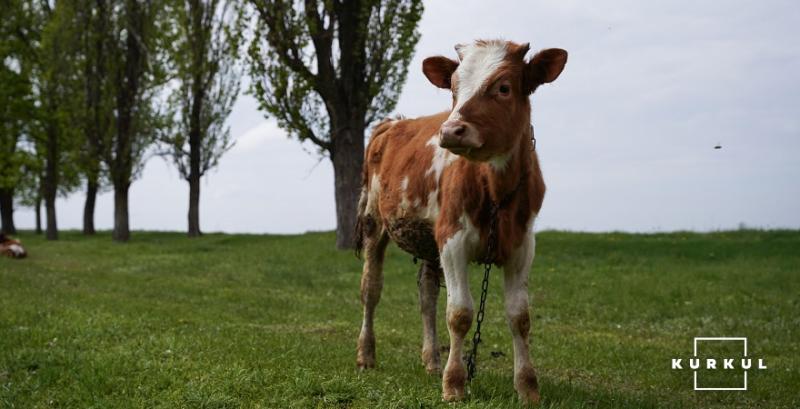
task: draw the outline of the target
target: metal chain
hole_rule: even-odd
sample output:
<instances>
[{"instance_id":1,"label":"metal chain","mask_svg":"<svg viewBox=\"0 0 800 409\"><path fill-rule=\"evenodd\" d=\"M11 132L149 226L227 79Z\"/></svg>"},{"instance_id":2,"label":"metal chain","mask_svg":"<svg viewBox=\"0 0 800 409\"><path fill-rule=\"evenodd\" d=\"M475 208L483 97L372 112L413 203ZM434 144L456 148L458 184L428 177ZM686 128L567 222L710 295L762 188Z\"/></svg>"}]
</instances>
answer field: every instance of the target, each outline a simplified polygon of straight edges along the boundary
<instances>
[{"instance_id":1,"label":"metal chain","mask_svg":"<svg viewBox=\"0 0 800 409\"><path fill-rule=\"evenodd\" d=\"M491 211L491 221L487 239L487 250L484 262L484 275L482 283L482 290L480 300L479 309L476 318L476 327L472 341L472 348L467 357L467 361L468 381L470 381L476 376L476 362L478 346L481 342L481 325L484 318L485 310L485 306L488 290L489 277L494 258L494 245L496 240L497 220L498 205L493 203Z\"/></svg>"}]
</instances>

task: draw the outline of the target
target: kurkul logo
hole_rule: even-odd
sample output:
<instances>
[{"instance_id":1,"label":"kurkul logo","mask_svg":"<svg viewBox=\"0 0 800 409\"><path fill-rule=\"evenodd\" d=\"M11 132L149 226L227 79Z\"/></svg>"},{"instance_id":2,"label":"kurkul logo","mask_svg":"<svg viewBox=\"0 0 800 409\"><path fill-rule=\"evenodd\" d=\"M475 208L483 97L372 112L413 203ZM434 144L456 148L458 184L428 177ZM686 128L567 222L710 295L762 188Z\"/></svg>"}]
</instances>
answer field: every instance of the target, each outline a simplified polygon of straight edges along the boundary
<instances>
[{"instance_id":1,"label":"kurkul logo","mask_svg":"<svg viewBox=\"0 0 800 409\"><path fill-rule=\"evenodd\" d=\"M695 337L693 344L693 358L673 358L671 364L672 370L684 370L688 369L693 370L694 390L723 391L742 391L748 389L748 371L757 370L766 370L767 368L763 358L755 358L748 357L747 338L743 337ZM706 386L699 386L698 375L700 371L708 372L713 371L728 371L732 374L742 371L741 386ZM712 342L719 344L720 342L741 344L741 356L731 356L708 358L700 358L702 345Z\"/></svg>"}]
</instances>

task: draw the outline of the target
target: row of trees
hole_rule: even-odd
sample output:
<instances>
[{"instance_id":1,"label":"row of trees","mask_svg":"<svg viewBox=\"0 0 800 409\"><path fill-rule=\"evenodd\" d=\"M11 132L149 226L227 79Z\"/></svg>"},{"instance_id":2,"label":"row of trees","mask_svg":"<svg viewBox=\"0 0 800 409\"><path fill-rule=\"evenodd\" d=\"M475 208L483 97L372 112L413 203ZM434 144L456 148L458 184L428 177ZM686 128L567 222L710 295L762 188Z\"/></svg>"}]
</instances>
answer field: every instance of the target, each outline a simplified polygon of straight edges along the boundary
<instances>
[{"instance_id":1,"label":"row of trees","mask_svg":"<svg viewBox=\"0 0 800 409\"><path fill-rule=\"evenodd\" d=\"M57 239L56 198L83 188L86 193L82 232L93 235L96 194L110 187L114 193L114 240L129 240L128 191L149 156L155 153L171 160L189 186L188 235L199 236L200 179L233 144L225 122L239 93L242 74L248 71L259 107L298 140L313 142L334 164L337 214L337 247L350 246L364 151L364 132L368 125L394 108L419 36L416 28L423 10L420 0L281 1L257 0L3 0L0 33L0 206L3 231L14 233L13 206L33 206L37 212L37 231L42 230L39 210L44 203L47 239Z\"/></svg>"}]
</instances>

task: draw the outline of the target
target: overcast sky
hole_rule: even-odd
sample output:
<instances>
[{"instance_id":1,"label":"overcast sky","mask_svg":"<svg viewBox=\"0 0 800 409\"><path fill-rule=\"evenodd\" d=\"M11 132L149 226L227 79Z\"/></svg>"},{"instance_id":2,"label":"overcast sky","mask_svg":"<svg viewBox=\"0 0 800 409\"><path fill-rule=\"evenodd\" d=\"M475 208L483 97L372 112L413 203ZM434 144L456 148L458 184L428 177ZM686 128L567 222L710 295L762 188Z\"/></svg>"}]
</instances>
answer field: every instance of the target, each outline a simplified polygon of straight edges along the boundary
<instances>
[{"instance_id":1,"label":"overcast sky","mask_svg":"<svg viewBox=\"0 0 800 409\"><path fill-rule=\"evenodd\" d=\"M540 88L533 97L533 116L539 153L548 190L537 225L541 228L599 231L618 230L630 231L705 230L735 228L739 226L800 228L800 40L800 1L700 1L544 2L428 1L420 29L422 35L396 112L412 117L449 109L450 94L431 85L421 73L421 60L440 53L455 58L453 45L481 38L499 38L531 43L532 50L558 46L569 51L567 67L556 82ZM252 97L242 96L229 119L237 144L201 184L201 226L204 231L289 233L335 228L332 166L327 160L320 161L313 148L287 139L284 132L259 112ZM141 178L133 183L130 193L132 229L185 230L189 188L171 165L159 158L150 159ZM84 194L80 192L58 201L59 228L80 229ZM99 196L96 218L98 228L112 228L113 194ZM33 211L18 209L15 220L20 228L33 227Z\"/></svg>"}]
</instances>

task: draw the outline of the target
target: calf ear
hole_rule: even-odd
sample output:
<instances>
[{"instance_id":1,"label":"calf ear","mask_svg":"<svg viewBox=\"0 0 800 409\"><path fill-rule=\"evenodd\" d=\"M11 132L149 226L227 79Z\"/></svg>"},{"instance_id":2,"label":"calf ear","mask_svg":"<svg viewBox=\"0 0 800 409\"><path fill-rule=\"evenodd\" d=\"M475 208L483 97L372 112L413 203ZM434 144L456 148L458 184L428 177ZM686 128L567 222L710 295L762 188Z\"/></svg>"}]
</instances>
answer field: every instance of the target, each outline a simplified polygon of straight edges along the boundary
<instances>
[{"instance_id":1,"label":"calf ear","mask_svg":"<svg viewBox=\"0 0 800 409\"><path fill-rule=\"evenodd\" d=\"M449 89L451 88L451 78L453 73L457 68L459 64L458 62L442 56L426 58L423 62L423 72L432 84L440 88Z\"/></svg>"},{"instance_id":2,"label":"calf ear","mask_svg":"<svg viewBox=\"0 0 800 409\"><path fill-rule=\"evenodd\" d=\"M567 61L567 52L562 49L552 48L540 51L526 64L524 77L525 87L528 93L532 93L539 85L552 82L557 79L564 68Z\"/></svg>"}]
</instances>

